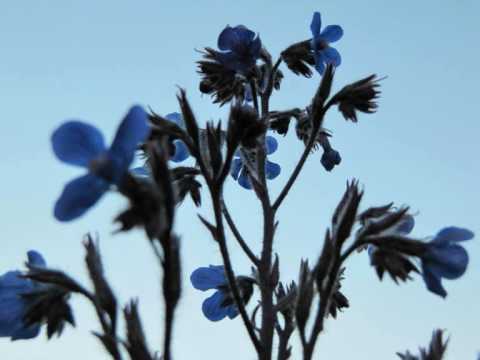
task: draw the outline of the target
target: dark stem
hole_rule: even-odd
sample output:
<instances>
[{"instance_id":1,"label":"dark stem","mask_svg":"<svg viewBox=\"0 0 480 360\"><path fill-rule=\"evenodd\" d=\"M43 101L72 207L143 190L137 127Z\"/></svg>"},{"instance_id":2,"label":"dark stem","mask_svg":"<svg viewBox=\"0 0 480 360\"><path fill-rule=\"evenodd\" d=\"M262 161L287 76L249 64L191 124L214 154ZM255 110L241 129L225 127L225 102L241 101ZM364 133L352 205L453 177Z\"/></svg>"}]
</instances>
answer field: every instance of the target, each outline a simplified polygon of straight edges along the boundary
<instances>
[{"instance_id":1,"label":"dark stem","mask_svg":"<svg viewBox=\"0 0 480 360\"><path fill-rule=\"evenodd\" d=\"M266 116L268 114L269 110L269 103L271 95L272 95L275 77L282 60L283 59L279 58L271 69L268 78L268 82L265 90L262 94L261 98L262 104L262 116Z\"/></svg>"},{"instance_id":2,"label":"dark stem","mask_svg":"<svg viewBox=\"0 0 480 360\"><path fill-rule=\"evenodd\" d=\"M257 114L259 114L259 106L258 101L256 84L254 79L252 77L249 81L249 83L251 91L252 98L254 105L255 111L256 109Z\"/></svg>"},{"instance_id":3,"label":"dark stem","mask_svg":"<svg viewBox=\"0 0 480 360\"><path fill-rule=\"evenodd\" d=\"M341 255L340 253L336 254L336 259L333 264L330 272L326 290L321 296L319 305L310 339L304 346L304 360L311 360L313 355L314 348L319 335L323 330L325 317L330 305L338 275L341 267L344 262L357 248L363 245L364 242L356 241Z\"/></svg>"},{"instance_id":4,"label":"dark stem","mask_svg":"<svg viewBox=\"0 0 480 360\"><path fill-rule=\"evenodd\" d=\"M309 139L303 152L300 159L282 191L272 206L275 212L279 208L285 198L293 185L301 171L316 141L317 136L321 126L322 121L319 121L313 125L312 131L310 134ZM331 102L328 102L323 110L322 119L332 104Z\"/></svg>"},{"instance_id":5,"label":"dark stem","mask_svg":"<svg viewBox=\"0 0 480 360\"><path fill-rule=\"evenodd\" d=\"M268 193L264 193L260 198L264 216L264 224L263 245L260 263L258 268L259 272L261 288L262 310L261 342L264 347L264 352L261 360L270 360L272 356L272 348L276 316L273 301L273 294L275 285L272 281L271 277L272 263L272 251L275 226L274 227L275 215L270 204Z\"/></svg>"},{"instance_id":6,"label":"dark stem","mask_svg":"<svg viewBox=\"0 0 480 360\"><path fill-rule=\"evenodd\" d=\"M232 294L237 308L239 312L252 342L258 354L263 352L262 346L257 337L253 326L250 321L240 294L234 273L232 267L230 258L226 243L225 232L223 221L221 205L221 189L217 189L216 186L210 183L209 187L213 205L217 231L217 239L220 249L230 290Z\"/></svg>"},{"instance_id":7,"label":"dark stem","mask_svg":"<svg viewBox=\"0 0 480 360\"><path fill-rule=\"evenodd\" d=\"M229 212L227 207L224 201L222 201L222 211L226 221L240 246L245 253L247 255L254 265L258 266L259 260L249 247L243 238L235 224L235 223Z\"/></svg>"}]
</instances>

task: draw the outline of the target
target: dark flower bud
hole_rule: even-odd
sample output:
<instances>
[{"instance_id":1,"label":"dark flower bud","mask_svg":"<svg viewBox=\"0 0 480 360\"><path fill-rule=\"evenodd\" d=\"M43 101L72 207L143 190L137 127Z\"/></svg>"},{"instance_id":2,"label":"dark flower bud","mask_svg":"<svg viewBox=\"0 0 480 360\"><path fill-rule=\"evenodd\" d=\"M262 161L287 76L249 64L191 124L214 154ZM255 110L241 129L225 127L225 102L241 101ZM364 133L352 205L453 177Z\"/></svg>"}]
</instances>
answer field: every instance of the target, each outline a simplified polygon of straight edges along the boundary
<instances>
[{"instance_id":1,"label":"dark flower bud","mask_svg":"<svg viewBox=\"0 0 480 360\"><path fill-rule=\"evenodd\" d=\"M411 280L410 272L419 272L415 265L407 257L400 253L389 249L383 248L369 247L369 252L372 266L375 267L379 279L382 280L385 272L389 273L392 279L397 283L399 278L402 281Z\"/></svg>"},{"instance_id":2,"label":"dark flower bud","mask_svg":"<svg viewBox=\"0 0 480 360\"><path fill-rule=\"evenodd\" d=\"M27 327L37 324L47 323L47 336L49 339L56 333L59 337L64 329L65 323L70 323L73 327L75 324L72 311L68 302L70 295L70 291L55 285L46 285L36 290L21 296L29 303L23 319Z\"/></svg>"},{"instance_id":3,"label":"dark flower bud","mask_svg":"<svg viewBox=\"0 0 480 360\"><path fill-rule=\"evenodd\" d=\"M368 77L346 86L341 90L332 98L332 102L338 105L339 110L346 120L350 120L353 122L357 122L357 110L366 113L371 113L375 112L377 108L377 104L375 101L378 97L380 93L378 89L380 79L376 78L376 75L372 75Z\"/></svg>"},{"instance_id":4,"label":"dark flower bud","mask_svg":"<svg viewBox=\"0 0 480 360\"><path fill-rule=\"evenodd\" d=\"M298 284L297 293L297 301L295 314L298 327L300 332L304 334L306 324L310 315L312 300L313 302L314 290L314 281L310 270L308 265L308 261L302 261L301 263L299 280Z\"/></svg>"},{"instance_id":5,"label":"dark flower bud","mask_svg":"<svg viewBox=\"0 0 480 360\"><path fill-rule=\"evenodd\" d=\"M341 157L338 151L337 151L332 148L327 149L329 150L324 151L324 152L321 158L321 163L325 169L325 170L330 171L336 166L334 165L339 165L341 161Z\"/></svg>"},{"instance_id":6,"label":"dark flower bud","mask_svg":"<svg viewBox=\"0 0 480 360\"><path fill-rule=\"evenodd\" d=\"M127 332L127 339L124 345L127 350L129 354L131 359L140 360L153 360L152 356L147 346L145 337L138 311L138 301L131 301L129 305L125 307L124 311L124 315L126 324Z\"/></svg>"},{"instance_id":7,"label":"dark flower bud","mask_svg":"<svg viewBox=\"0 0 480 360\"><path fill-rule=\"evenodd\" d=\"M408 351L405 353L397 353L400 359L405 360L440 360L444 359L448 343L448 339L444 341L443 338L443 330L438 329L433 331L432 338L428 349L426 348L420 348L420 356L414 356Z\"/></svg>"},{"instance_id":8,"label":"dark flower bud","mask_svg":"<svg viewBox=\"0 0 480 360\"><path fill-rule=\"evenodd\" d=\"M281 53L281 57L288 67L294 74L303 76L309 78L312 76L312 72L309 66L315 66L315 59L313 54L311 50L311 40L307 40L297 43L290 46Z\"/></svg>"}]
</instances>

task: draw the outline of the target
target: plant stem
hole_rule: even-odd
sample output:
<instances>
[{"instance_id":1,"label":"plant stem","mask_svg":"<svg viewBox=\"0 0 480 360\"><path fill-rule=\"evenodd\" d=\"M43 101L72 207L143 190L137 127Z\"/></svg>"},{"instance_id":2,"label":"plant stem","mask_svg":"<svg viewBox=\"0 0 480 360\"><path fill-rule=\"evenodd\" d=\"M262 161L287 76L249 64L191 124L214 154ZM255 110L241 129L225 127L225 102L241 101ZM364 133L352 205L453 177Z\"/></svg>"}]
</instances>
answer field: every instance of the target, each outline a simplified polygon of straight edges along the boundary
<instances>
[{"instance_id":1,"label":"plant stem","mask_svg":"<svg viewBox=\"0 0 480 360\"><path fill-rule=\"evenodd\" d=\"M217 231L217 239L220 249L230 290L232 294L237 308L239 312L252 342L258 354L263 352L262 346L257 337L253 326L250 321L240 294L232 267L229 254L226 243L225 231L223 223L221 204L221 187L219 190L215 185L209 184L209 187L213 205Z\"/></svg>"},{"instance_id":2,"label":"plant stem","mask_svg":"<svg viewBox=\"0 0 480 360\"><path fill-rule=\"evenodd\" d=\"M243 238L235 224L235 223L229 212L227 207L224 201L222 201L222 211L225 218L234 236L242 249L256 267L259 263L259 260L249 247Z\"/></svg>"}]
</instances>

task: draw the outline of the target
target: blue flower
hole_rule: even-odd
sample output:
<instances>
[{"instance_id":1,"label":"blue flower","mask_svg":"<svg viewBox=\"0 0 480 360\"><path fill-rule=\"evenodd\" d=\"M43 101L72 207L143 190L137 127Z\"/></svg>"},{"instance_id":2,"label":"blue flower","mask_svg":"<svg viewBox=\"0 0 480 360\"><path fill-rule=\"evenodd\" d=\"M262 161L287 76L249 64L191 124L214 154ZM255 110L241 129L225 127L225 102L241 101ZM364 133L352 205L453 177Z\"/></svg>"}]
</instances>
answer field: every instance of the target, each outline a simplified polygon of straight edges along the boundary
<instances>
[{"instance_id":1,"label":"blue flower","mask_svg":"<svg viewBox=\"0 0 480 360\"><path fill-rule=\"evenodd\" d=\"M177 139L173 141L174 149L173 154L170 158L171 161L176 162L181 162L187 159L190 155L188 148L182 140ZM176 112L166 114L165 119L169 120L177 125L182 128L184 128L184 122L182 116Z\"/></svg>"},{"instance_id":2,"label":"blue flower","mask_svg":"<svg viewBox=\"0 0 480 360\"><path fill-rule=\"evenodd\" d=\"M315 64L316 70L321 74L323 74L325 69L326 64L332 64L337 68L341 63L341 57L338 51L334 48L330 47L330 43L337 41L343 36L343 29L338 25L330 25L326 27L321 32L321 16L319 12L315 12L310 26L312 34L311 46L314 52Z\"/></svg>"},{"instance_id":3,"label":"blue flower","mask_svg":"<svg viewBox=\"0 0 480 360\"><path fill-rule=\"evenodd\" d=\"M212 289L218 289L214 293L203 302L202 307L203 314L211 321L218 321L223 319L228 316L231 320L238 315L238 311L231 298L228 291L228 285L223 266L217 266L211 265L208 267L201 267L195 270L191 275L190 279L193 286L198 290L205 291Z\"/></svg>"},{"instance_id":4,"label":"blue flower","mask_svg":"<svg viewBox=\"0 0 480 360\"><path fill-rule=\"evenodd\" d=\"M106 148L103 136L97 128L89 124L75 120L66 122L54 131L51 139L54 153L61 161L88 169L88 173L69 182L65 187L60 197L55 204L54 215L59 221L69 221L81 216L101 198L111 185L119 185L133 160L135 151L140 143L145 140L149 133L149 126L147 122L147 115L141 106L133 106L129 111L121 123L110 148Z\"/></svg>"},{"instance_id":5,"label":"blue flower","mask_svg":"<svg viewBox=\"0 0 480 360\"><path fill-rule=\"evenodd\" d=\"M218 38L218 47L221 51L216 53L217 59L221 63L227 68L233 71L246 75L255 65L257 60L260 56L262 45L260 38L252 31L242 25L239 25L234 27L227 26L220 34Z\"/></svg>"},{"instance_id":6,"label":"blue flower","mask_svg":"<svg viewBox=\"0 0 480 360\"><path fill-rule=\"evenodd\" d=\"M467 229L455 227L446 227L437 233L433 239L427 244L426 251L421 257L422 275L428 290L442 297L446 297L447 293L441 282L441 278L450 279L456 279L460 277L465 273L469 260L467 251L461 246L456 243L474 238L474 233Z\"/></svg>"},{"instance_id":7,"label":"blue flower","mask_svg":"<svg viewBox=\"0 0 480 360\"><path fill-rule=\"evenodd\" d=\"M339 165L341 161L341 157L338 151L337 151L330 147L331 148L325 149L324 148L324 152L321 158L321 163L323 166L327 171L331 171L334 167L335 165Z\"/></svg>"},{"instance_id":8,"label":"blue flower","mask_svg":"<svg viewBox=\"0 0 480 360\"><path fill-rule=\"evenodd\" d=\"M246 189L252 189L252 185L248 176L248 171L247 167L244 163L241 152L237 150L236 156L233 160L230 172L232 177L237 180L240 185ZM275 178L279 175L281 171L281 167L276 163L270 161L266 159L265 162L265 170L266 178L270 180ZM278 147L278 142L274 137L270 136L266 136L265 141L266 147L266 151L267 155L274 153Z\"/></svg>"},{"instance_id":9,"label":"blue flower","mask_svg":"<svg viewBox=\"0 0 480 360\"><path fill-rule=\"evenodd\" d=\"M40 325L34 325L26 327L23 321L27 309L29 305L29 301L21 296L27 294L37 289L41 285L29 279L21 278L22 272L18 271L10 271L0 276L0 337L9 337L13 340L24 339L30 339L38 336L40 329ZM28 264L38 267L45 267L46 263L41 254L32 250L27 253L28 260Z\"/></svg>"}]
</instances>

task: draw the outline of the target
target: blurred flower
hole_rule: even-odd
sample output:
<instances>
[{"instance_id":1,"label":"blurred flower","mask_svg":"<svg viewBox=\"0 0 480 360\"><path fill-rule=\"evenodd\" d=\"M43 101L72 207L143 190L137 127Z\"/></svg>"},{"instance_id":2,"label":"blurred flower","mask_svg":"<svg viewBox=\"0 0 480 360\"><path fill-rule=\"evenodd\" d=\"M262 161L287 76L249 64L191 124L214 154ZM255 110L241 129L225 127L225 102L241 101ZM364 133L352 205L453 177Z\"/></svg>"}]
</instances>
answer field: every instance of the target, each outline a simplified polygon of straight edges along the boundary
<instances>
[{"instance_id":1,"label":"blurred flower","mask_svg":"<svg viewBox=\"0 0 480 360\"><path fill-rule=\"evenodd\" d=\"M237 180L240 185L246 189L252 189L252 185L250 180L248 176L249 171L244 163L243 154L238 150L233 160L230 172L232 177ZM281 167L276 163L270 161L266 159L265 162L265 172L266 178L270 180L275 178L279 175L281 171ZM270 136L265 137L266 154L269 155L273 153L277 150L278 146L278 142L274 137ZM252 153L252 157L255 157L255 151L250 151ZM249 149L244 151L249 153ZM253 161L257 161L254 158Z\"/></svg>"},{"instance_id":2,"label":"blurred flower","mask_svg":"<svg viewBox=\"0 0 480 360\"><path fill-rule=\"evenodd\" d=\"M217 53L217 60L229 69L245 75L255 66L257 60L260 56L260 52L262 45L260 38L252 31L242 25L240 25L233 27L227 26L220 34L218 38L218 47L221 51Z\"/></svg>"},{"instance_id":3,"label":"blurred flower","mask_svg":"<svg viewBox=\"0 0 480 360\"><path fill-rule=\"evenodd\" d=\"M447 293L441 282L441 278L452 279L456 279L460 277L465 273L469 259L467 251L461 246L455 243L472 239L475 235L471 230L455 227L446 227L437 233L433 239L427 244L426 251L421 257L422 275L428 289L439 296L446 297Z\"/></svg>"},{"instance_id":4,"label":"blurred flower","mask_svg":"<svg viewBox=\"0 0 480 360\"><path fill-rule=\"evenodd\" d=\"M390 233L398 235L406 235L410 234L413 229L415 225L415 221L413 216L409 214L405 214L402 220L397 225L392 228L389 228L387 231ZM369 244L367 248L368 254L370 256L370 260L373 261L373 257L374 253L378 248L374 245ZM390 215L392 213L391 211L386 213L383 217Z\"/></svg>"},{"instance_id":5,"label":"blurred flower","mask_svg":"<svg viewBox=\"0 0 480 360\"><path fill-rule=\"evenodd\" d=\"M330 43L338 41L343 35L343 29L338 25L330 25L326 27L321 32L321 16L319 12L315 12L310 26L312 34L311 47L313 50L315 61L315 69L321 74L323 74L325 69L326 64L332 64L337 68L341 63L341 57L338 51L334 48L330 47Z\"/></svg>"},{"instance_id":6,"label":"blurred flower","mask_svg":"<svg viewBox=\"0 0 480 360\"><path fill-rule=\"evenodd\" d=\"M174 162L181 162L187 159L190 155L190 154L186 145L182 140L177 139L173 141L174 148L171 155L170 160ZM182 128L185 128L183 120L182 115L177 112L166 114L165 119L169 120L177 125Z\"/></svg>"},{"instance_id":7,"label":"blurred flower","mask_svg":"<svg viewBox=\"0 0 480 360\"><path fill-rule=\"evenodd\" d=\"M23 296L30 293L38 288L39 284L29 279L23 278L21 271L10 271L0 276L0 337L9 337L13 340L24 339L30 339L36 337L39 333L40 329L40 325L36 324L27 327L24 322L24 318L30 302ZM46 263L41 254L32 250L27 252L28 264L37 267L45 267Z\"/></svg>"},{"instance_id":8,"label":"blurred flower","mask_svg":"<svg viewBox=\"0 0 480 360\"><path fill-rule=\"evenodd\" d=\"M205 291L212 289L216 289L212 296L208 297L202 304L202 310L205 316L212 321L218 321L223 319L228 316L231 320L238 315L238 311L234 303L230 293L223 265L217 266L211 265L208 267L201 267L195 270L191 275L190 279L193 286L198 290ZM242 276L237 278L237 284L241 293L242 300L247 303L253 292L253 280L247 277Z\"/></svg>"},{"instance_id":9,"label":"blurred flower","mask_svg":"<svg viewBox=\"0 0 480 360\"><path fill-rule=\"evenodd\" d=\"M89 124L75 120L66 122L54 131L51 139L54 153L60 160L69 164L88 168L88 173L68 183L65 187L60 197L55 204L54 215L58 221L70 221L82 215L99 200L104 193L109 189L110 185L119 185L133 160L134 154L139 144L148 136L149 130L146 113L141 106L133 106L129 111L121 123L110 148L106 148L103 136L97 128Z\"/></svg>"}]
</instances>

